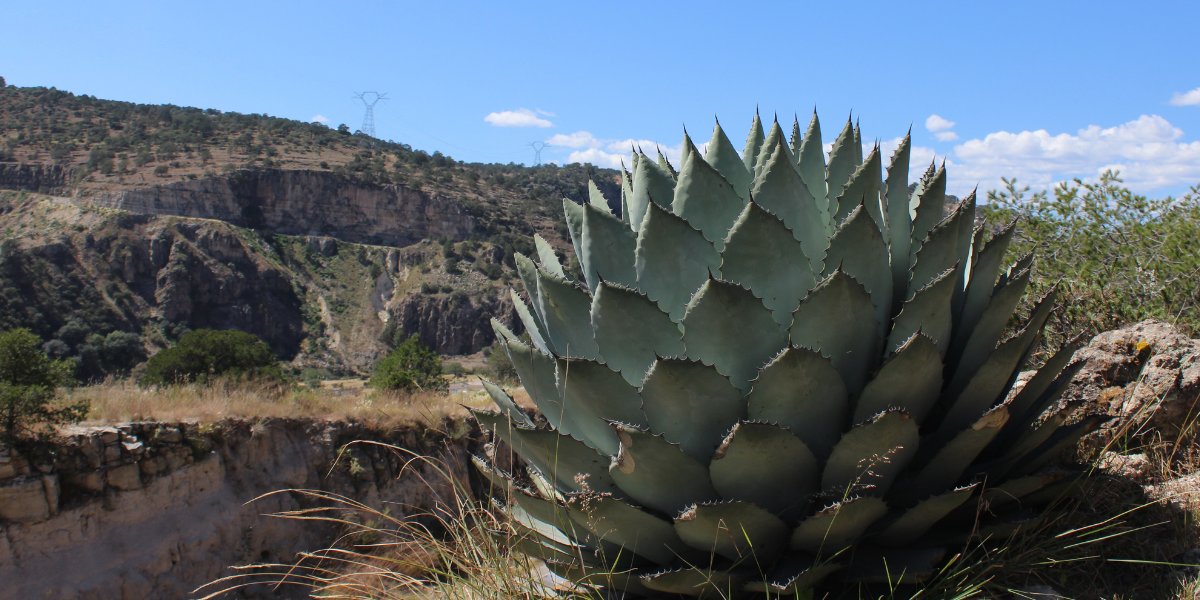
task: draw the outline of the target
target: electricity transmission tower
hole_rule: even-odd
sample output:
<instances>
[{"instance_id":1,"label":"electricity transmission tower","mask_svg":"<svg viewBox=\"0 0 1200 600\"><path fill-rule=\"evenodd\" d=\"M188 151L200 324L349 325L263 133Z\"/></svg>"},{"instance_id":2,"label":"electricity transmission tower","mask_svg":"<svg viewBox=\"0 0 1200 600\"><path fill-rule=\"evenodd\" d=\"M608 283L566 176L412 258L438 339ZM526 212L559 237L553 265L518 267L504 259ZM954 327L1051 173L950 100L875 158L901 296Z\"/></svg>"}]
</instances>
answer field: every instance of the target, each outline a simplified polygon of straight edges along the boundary
<instances>
[{"instance_id":1,"label":"electricity transmission tower","mask_svg":"<svg viewBox=\"0 0 1200 600\"><path fill-rule=\"evenodd\" d=\"M546 143L540 141L530 142L529 146L533 148L534 152L535 162L535 166L540 166L542 163L542 152L547 145Z\"/></svg>"},{"instance_id":2,"label":"electricity transmission tower","mask_svg":"<svg viewBox=\"0 0 1200 600\"><path fill-rule=\"evenodd\" d=\"M353 96L358 99L364 104L365 110L363 121L360 131L372 137L375 137L374 107L379 101L388 99L386 93L380 93L373 91L366 91L361 93L357 93Z\"/></svg>"}]
</instances>

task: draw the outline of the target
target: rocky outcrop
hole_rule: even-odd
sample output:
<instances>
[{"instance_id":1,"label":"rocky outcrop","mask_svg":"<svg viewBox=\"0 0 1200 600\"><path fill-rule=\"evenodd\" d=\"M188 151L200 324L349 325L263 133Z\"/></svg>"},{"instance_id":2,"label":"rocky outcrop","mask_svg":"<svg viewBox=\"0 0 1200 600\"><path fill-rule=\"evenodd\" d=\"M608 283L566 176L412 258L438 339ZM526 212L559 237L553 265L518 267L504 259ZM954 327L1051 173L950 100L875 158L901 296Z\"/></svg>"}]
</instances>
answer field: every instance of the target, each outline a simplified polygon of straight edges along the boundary
<instances>
[{"instance_id":1,"label":"rocky outcrop","mask_svg":"<svg viewBox=\"0 0 1200 600\"><path fill-rule=\"evenodd\" d=\"M421 342L441 354L461 355L474 353L494 342L496 338L489 321L493 317L510 327L521 331L510 299L505 296L498 297L489 295L472 297L462 293L432 295L416 294L406 297L392 309L389 323L395 323L394 327L410 335L416 335Z\"/></svg>"},{"instance_id":2,"label":"rocky outcrop","mask_svg":"<svg viewBox=\"0 0 1200 600\"><path fill-rule=\"evenodd\" d=\"M1061 408L1074 414L1101 413L1116 417L1098 437L1106 441L1119 429L1138 428L1172 440L1189 421L1200 418L1200 340L1188 338L1171 325L1160 321L1148 320L1131 326L1099 334L1087 346L1076 353L1075 359L1083 363L1064 394Z\"/></svg>"},{"instance_id":3,"label":"rocky outcrop","mask_svg":"<svg viewBox=\"0 0 1200 600\"><path fill-rule=\"evenodd\" d=\"M70 167L33 163L10 163L0 162L0 189L8 189L29 191L46 194L61 195L65 193L71 174Z\"/></svg>"},{"instance_id":4,"label":"rocky outcrop","mask_svg":"<svg viewBox=\"0 0 1200 600\"><path fill-rule=\"evenodd\" d=\"M264 169L238 171L225 175L96 195L85 201L140 214L169 215L219 219L239 226L266 229L283 234L333 236L346 241L404 247L423 239L465 239L477 230L479 222L462 203L443 197L435 197L398 185L370 185L328 172L318 171Z\"/></svg>"},{"instance_id":5,"label":"rocky outcrop","mask_svg":"<svg viewBox=\"0 0 1200 600\"><path fill-rule=\"evenodd\" d=\"M466 475L465 461L477 434L465 421L446 421L441 427L382 432L351 423L264 419L256 421L225 421L209 427L186 423L140 423L77 432L45 459L0 453L0 598L187 598L196 587L231 573L229 565L266 562L291 563L297 552L321 549L332 543L338 532L320 523L273 518L266 514L316 505L313 499L287 489L315 489L345 496L392 513L428 509L451 498L454 486L467 486L466 479L448 481L426 463L414 464L399 477L407 456L372 444L345 444L360 439L384 441L435 459L459 476ZM280 597L270 586L246 590L244 595Z\"/></svg>"}]
</instances>

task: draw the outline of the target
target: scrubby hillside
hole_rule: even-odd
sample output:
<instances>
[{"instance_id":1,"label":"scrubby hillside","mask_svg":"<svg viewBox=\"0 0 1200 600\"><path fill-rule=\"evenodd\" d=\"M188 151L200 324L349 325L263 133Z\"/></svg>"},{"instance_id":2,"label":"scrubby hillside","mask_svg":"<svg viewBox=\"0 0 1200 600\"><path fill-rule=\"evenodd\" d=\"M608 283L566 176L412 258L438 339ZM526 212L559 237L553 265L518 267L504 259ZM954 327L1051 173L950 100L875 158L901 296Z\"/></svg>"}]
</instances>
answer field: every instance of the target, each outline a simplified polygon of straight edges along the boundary
<instances>
[{"instance_id":1,"label":"scrubby hillside","mask_svg":"<svg viewBox=\"0 0 1200 600\"><path fill-rule=\"evenodd\" d=\"M582 165L534 167L470 164L347 131L266 116L101 100L51 89L0 87L0 244L0 327L27 326L38 332L55 354L80 357L80 375L88 378L123 371L186 330L200 327L239 328L261 336L298 367L363 373L393 340L412 334L444 354L472 353L493 342L488 318L511 319L506 289L515 280L513 254L532 251L530 236L538 231L565 254L569 252L561 217L562 198L585 199L590 178L612 199L619 197L616 172Z\"/></svg>"}]
</instances>

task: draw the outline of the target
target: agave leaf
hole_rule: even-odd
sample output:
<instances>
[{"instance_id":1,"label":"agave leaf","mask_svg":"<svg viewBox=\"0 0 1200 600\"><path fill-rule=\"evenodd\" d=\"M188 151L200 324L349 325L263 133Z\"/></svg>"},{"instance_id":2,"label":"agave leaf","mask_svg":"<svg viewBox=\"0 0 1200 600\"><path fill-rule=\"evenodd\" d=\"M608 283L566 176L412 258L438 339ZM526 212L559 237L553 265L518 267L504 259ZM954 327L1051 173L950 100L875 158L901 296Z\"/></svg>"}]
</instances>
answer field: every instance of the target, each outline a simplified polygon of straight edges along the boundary
<instances>
[{"instance_id":1,"label":"agave leaf","mask_svg":"<svg viewBox=\"0 0 1200 600\"><path fill-rule=\"evenodd\" d=\"M773 423L786 427L796 436L819 458L827 457L841 433L849 412L847 391L842 378L829 360L815 351L802 348L788 348L764 367L747 398L748 419Z\"/></svg>"},{"instance_id":2,"label":"agave leaf","mask_svg":"<svg viewBox=\"0 0 1200 600\"><path fill-rule=\"evenodd\" d=\"M1111 418L1105 415L1091 415L1077 423L1061 427L1044 443L1028 455L1028 460L1024 460L1018 463L1012 474L1018 476L1033 473L1052 461L1058 459L1069 450L1074 450L1082 438L1095 430L1102 424Z\"/></svg>"},{"instance_id":3,"label":"agave leaf","mask_svg":"<svg viewBox=\"0 0 1200 600\"><path fill-rule=\"evenodd\" d=\"M540 304L538 296L537 275L537 266L532 260L517 251L514 255L514 262L518 273L533 311L532 315L539 324L539 329L544 335L545 329L544 315L540 311Z\"/></svg>"},{"instance_id":4,"label":"agave leaf","mask_svg":"<svg viewBox=\"0 0 1200 600\"><path fill-rule=\"evenodd\" d=\"M681 569L664 571L642 576L641 581L646 588L663 593L697 597L719 597L742 587L745 576L730 571L708 568L699 565Z\"/></svg>"},{"instance_id":5,"label":"agave leaf","mask_svg":"<svg viewBox=\"0 0 1200 600\"><path fill-rule=\"evenodd\" d=\"M565 273L561 264L554 250L547 241L538 234L534 234L534 241L536 250L541 268L554 275L562 279L569 279Z\"/></svg>"},{"instance_id":6,"label":"agave leaf","mask_svg":"<svg viewBox=\"0 0 1200 600\"><path fill-rule=\"evenodd\" d=\"M816 283L809 261L795 259L804 255L801 244L781 220L752 202L747 204L730 231L722 255L721 273L730 281L749 288L756 296L761 297L764 305L771 310L776 322L783 326L790 326L792 313L802 299Z\"/></svg>"},{"instance_id":7,"label":"agave leaf","mask_svg":"<svg viewBox=\"0 0 1200 600\"><path fill-rule=\"evenodd\" d=\"M503 339L502 345L509 357L523 386L541 413L545 417L552 427L570 435L574 432L573 424L563 417L567 416L558 393L555 376L555 364L552 358L533 349L519 340Z\"/></svg>"},{"instance_id":8,"label":"agave leaf","mask_svg":"<svg viewBox=\"0 0 1200 600\"><path fill-rule=\"evenodd\" d=\"M874 314L875 309L870 296L862 285L839 269L815 287L801 303L794 314L790 331L792 345L796 347L818 348L830 357L833 365L840 373L850 395L855 396L864 387L867 373L873 368L881 343L878 324L872 319L864 319L861 315Z\"/></svg>"},{"instance_id":9,"label":"agave leaf","mask_svg":"<svg viewBox=\"0 0 1200 600\"><path fill-rule=\"evenodd\" d=\"M803 594L827 577L843 567L840 563L828 562L816 563L811 555L803 553L794 553L784 557L763 581L750 581L744 587L745 591L760 594L766 594L770 597L789 597L804 598Z\"/></svg>"},{"instance_id":10,"label":"agave leaf","mask_svg":"<svg viewBox=\"0 0 1200 600\"><path fill-rule=\"evenodd\" d=\"M885 194L887 206L888 234L893 285L894 290L907 290L908 277L910 234L912 223L908 207L909 202L908 179L911 151L911 130L902 140L890 159L885 184ZM897 298L893 303L895 308L899 308L899 304L905 298ZM895 294L899 297L903 292Z\"/></svg>"},{"instance_id":11,"label":"agave leaf","mask_svg":"<svg viewBox=\"0 0 1200 600\"><path fill-rule=\"evenodd\" d=\"M952 376L951 389L957 392L973 376L994 351L1004 332L1030 280L1031 272L1025 271L1008 281L1001 287L997 288L973 330L968 332L967 339L960 352L951 357L957 359L951 367Z\"/></svg>"},{"instance_id":12,"label":"agave leaf","mask_svg":"<svg viewBox=\"0 0 1200 600\"><path fill-rule=\"evenodd\" d=\"M693 505L675 517L674 526L681 539L690 546L705 553L714 553L732 560L751 558L764 563L770 563L787 542L789 531L787 526L780 518L758 506L748 502L735 500L715 503Z\"/></svg>"},{"instance_id":13,"label":"agave leaf","mask_svg":"<svg viewBox=\"0 0 1200 600\"><path fill-rule=\"evenodd\" d=\"M510 341L520 341L520 337L515 334L506 326L496 318L492 317L489 320L495 334L497 341L501 342Z\"/></svg>"},{"instance_id":14,"label":"agave leaf","mask_svg":"<svg viewBox=\"0 0 1200 600\"><path fill-rule=\"evenodd\" d=\"M793 123L788 145L793 157L796 161L797 167L799 170L800 153L803 136L802 136L798 120L798 116L794 116Z\"/></svg>"},{"instance_id":15,"label":"agave leaf","mask_svg":"<svg viewBox=\"0 0 1200 600\"><path fill-rule=\"evenodd\" d=\"M742 399L742 393L714 368L695 361L665 358L657 360L651 368L640 391L643 408L651 430L663 434L666 440L679 445L684 452L701 463L708 461L728 430L745 416L746 406Z\"/></svg>"},{"instance_id":16,"label":"agave leaf","mask_svg":"<svg viewBox=\"0 0 1200 600\"><path fill-rule=\"evenodd\" d=\"M636 232L640 226L642 220L647 213L650 204L655 204L663 208L669 208L674 194L675 180L670 174L643 155L636 155L638 159L635 164L632 194L629 199L630 222Z\"/></svg>"},{"instance_id":17,"label":"agave leaf","mask_svg":"<svg viewBox=\"0 0 1200 600\"><path fill-rule=\"evenodd\" d=\"M999 507L1021 499L1062 480L1066 476L1063 471L1040 473L1033 475L1011 478L1004 481L996 486L985 489L982 495L983 501L991 507Z\"/></svg>"},{"instance_id":18,"label":"agave leaf","mask_svg":"<svg viewBox=\"0 0 1200 600\"><path fill-rule=\"evenodd\" d=\"M674 528L670 522L651 515L617 498L588 496L568 506L570 517L573 521L602 540L622 547L630 552L644 557L660 565L673 564L682 553L687 552L687 547L679 538Z\"/></svg>"},{"instance_id":19,"label":"agave leaf","mask_svg":"<svg viewBox=\"0 0 1200 600\"><path fill-rule=\"evenodd\" d=\"M739 195L730 182L702 158L689 137L685 135L682 168L674 193L672 211L697 228L718 252L723 248L726 235L746 204L746 194Z\"/></svg>"},{"instance_id":20,"label":"agave leaf","mask_svg":"<svg viewBox=\"0 0 1200 600\"><path fill-rule=\"evenodd\" d=\"M840 208L837 204L836 199L841 196L843 189L858 166L858 155L861 151L861 147L856 151L852 121L848 119L845 125L833 143L829 158L827 175L829 206L829 213L833 215L837 214Z\"/></svg>"},{"instance_id":21,"label":"agave leaf","mask_svg":"<svg viewBox=\"0 0 1200 600\"><path fill-rule=\"evenodd\" d=\"M1013 430L1016 436L1012 443L1005 448L1003 453L998 460L984 465L984 470L1002 472L1022 458L1049 440L1065 423L1065 416L1058 414L1051 416L1039 423L1033 423Z\"/></svg>"},{"instance_id":22,"label":"agave leaf","mask_svg":"<svg viewBox=\"0 0 1200 600\"><path fill-rule=\"evenodd\" d=\"M663 154L660 147L656 147L657 155L657 166L658 166L673 179L677 179L678 173Z\"/></svg>"},{"instance_id":23,"label":"agave leaf","mask_svg":"<svg viewBox=\"0 0 1200 600\"><path fill-rule=\"evenodd\" d=\"M874 497L856 497L837 503L820 511L801 522L793 531L790 543L792 549L829 556L858 540L869 527L885 515L888 509L884 501Z\"/></svg>"},{"instance_id":24,"label":"agave leaf","mask_svg":"<svg viewBox=\"0 0 1200 600\"><path fill-rule=\"evenodd\" d=\"M891 521L874 537L874 541L883 545L894 546L908 545L916 541L933 527L936 523L967 502L978 488L978 484L972 484L922 500Z\"/></svg>"},{"instance_id":25,"label":"agave leaf","mask_svg":"<svg viewBox=\"0 0 1200 600\"><path fill-rule=\"evenodd\" d=\"M959 481L972 463L1009 421L1010 414L1007 406L1002 404L988 411L968 427L959 432L946 444L938 449L910 481L906 482L896 490L902 502L910 502L947 489Z\"/></svg>"},{"instance_id":26,"label":"agave leaf","mask_svg":"<svg viewBox=\"0 0 1200 600\"><path fill-rule=\"evenodd\" d=\"M825 178L826 167L819 120L815 110L800 145L800 150L796 153L797 163L797 169L817 208L819 214L830 215L829 191Z\"/></svg>"},{"instance_id":27,"label":"agave leaf","mask_svg":"<svg viewBox=\"0 0 1200 600\"><path fill-rule=\"evenodd\" d=\"M943 364L936 344L928 337L922 334L914 334L897 348L863 390L856 403L853 422L861 422L874 415L894 407L904 409L918 424L922 423L939 396L943 379Z\"/></svg>"},{"instance_id":28,"label":"agave leaf","mask_svg":"<svg viewBox=\"0 0 1200 600\"><path fill-rule=\"evenodd\" d=\"M632 386L618 373L600 363L584 360L568 360L558 359L557 378L558 392L566 411L570 413L576 436L582 441L603 454L611 456L617 454L619 446L617 437L608 422L614 420L644 427L647 423L636 388Z\"/></svg>"},{"instance_id":29,"label":"agave leaf","mask_svg":"<svg viewBox=\"0 0 1200 600\"><path fill-rule=\"evenodd\" d=\"M881 495L886 493L895 479L916 455L920 438L916 422L906 413L899 411L889 411L878 415L871 420L854 427L839 440L831 452L825 466L821 481L821 489L844 495L858 494Z\"/></svg>"},{"instance_id":30,"label":"agave leaf","mask_svg":"<svg viewBox=\"0 0 1200 600\"><path fill-rule=\"evenodd\" d=\"M787 333L774 319L770 310L748 290L734 284L713 279L704 283L688 305L683 321L685 346L687 356L713 366L740 390L748 390L751 381L762 367L787 344Z\"/></svg>"},{"instance_id":31,"label":"agave leaf","mask_svg":"<svg viewBox=\"0 0 1200 600\"><path fill-rule=\"evenodd\" d=\"M603 282L596 289L591 308L591 317L594 335L600 354L608 365L619 372L630 385L639 386L657 356L679 356L685 352L680 327L649 298L633 290Z\"/></svg>"},{"instance_id":32,"label":"agave leaf","mask_svg":"<svg viewBox=\"0 0 1200 600\"><path fill-rule=\"evenodd\" d=\"M919 332L930 338L937 347L940 355L944 358L949 347L953 324L951 306L954 291L958 283L957 275L959 268L952 266L952 268L940 274L922 288L917 290L911 298L905 302L900 312L896 317L886 345L887 352L894 352L913 335Z\"/></svg>"},{"instance_id":33,"label":"agave leaf","mask_svg":"<svg viewBox=\"0 0 1200 600\"><path fill-rule=\"evenodd\" d=\"M830 227L830 216L821 210L783 151L783 145L777 145L767 164L756 179L751 192L752 200L771 213L779 217L801 243L807 258L815 271L819 271L828 243Z\"/></svg>"},{"instance_id":34,"label":"agave leaf","mask_svg":"<svg viewBox=\"0 0 1200 600\"><path fill-rule=\"evenodd\" d=\"M582 235L584 209L582 205L578 204L571 200L564 198L563 203L565 220L572 246L575 250L575 254L580 264L581 269L585 274L587 271L583 255L583 233ZM589 190L594 189L599 193L598 189L593 182L589 179ZM611 215L611 211L607 211Z\"/></svg>"},{"instance_id":35,"label":"agave leaf","mask_svg":"<svg viewBox=\"0 0 1200 600\"><path fill-rule=\"evenodd\" d=\"M1053 306L1055 294L1052 290L1035 308L1031 317L1023 330L1000 344L969 381L960 391L955 388L953 380L946 397L955 398L940 429L942 434L947 434L966 426L986 410L1003 399L1018 374L1021 365L1038 336Z\"/></svg>"},{"instance_id":36,"label":"agave leaf","mask_svg":"<svg viewBox=\"0 0 1200 600\"><path fill-rule=\"evenodd\" d=\"M974 212L964 207L965 201L931 231L916 254L908 287L909 298L918 290L922 289L941 274L958 264L961 268L965 268L967 257L965 253L960 253L960 230L966 227L969 233L974 223L966 219ZM951 340L946 340L947 348Z\"/></svg>"},{"instance_id":37,"label":"agave leaf","mask_svg":"<svg viewBox=\"0 0 1200 600\"><path fill-rule=\"evenodd\" d=\"M583 244L578 252L586 283L590 290L596 290L600 279L633 287L636 282L636 275L633 268L633 260L636 243L636 235L611 216L591 207L583 207L581 236Z\"/></svg>"},{"instance_id":38,"label":"agave leaf","mask_svg":"<svg viewBox=\"0 0 1200 600\"><path fill-rule=\"evenodd\" d=\"M797 520L804 508L807 496L817 489L820 468L816 458L802 440L783 427L760 422L743 422L735 425L725 438L709 464L709 471L714 487L723 498L748 501L767 509L789 521Z\"/></svg>"},{"instance_id":39,"label":"agave leaf","mask_svg":"<svg viewBox=\"0 0 1200 600\"><path fill-rule=\"evenodd\" d=\"M938 574L946 553L945 547L909 548L889 549L866 549L856 552L852 562L847 568L843 576L852 581L875 583L896 586L903 584L910 585L926 581Z\"/></svg>"},{"instance_id":40,"label":"agave leaf","mask_svg":"<svg viewBox=\"0 0 1200 600\"><path fill-rule=\"evenodd\" d=\"M573 562L546 562L547 570L561 578L571 582L583 589L602 588L608 593L613 593L620 597L641 597L654 593L641 583L641 574L640 570L621 565L613 565L608 561L581 561L577 555ZM631 562L634 555L630 552L616 555L625 562Z\"/></svg>"},{"instance_id":41,"label":"agave leaf","mask_svg":"<svg viewBox=\"0 0 1200 600\"><path fill-rule=\"evenodd\" d=\"M587 292L571 282L539 269L537 273L538 297L537 307L545 322L548 344L557 356L597 359L599 355L590 324L591 299Z\"/></svg>"},{"instance_id":42,"label":"agave leaf","mask_svg":"<svg viewBox=\"0 0 1200 600\"><path fill-rule=\"evenodd\" d=\"M1013 400L1012 411L1017 422L1035 419L1065 391L1065 385L1083 364L1070 365L1076 351L1084 345L1084 336L1078 336L1069 341L1050 358L1025 385ZM1065 380L1059 377L1064 374L1068 375ZM1068 364L1073 367L1068 370Z\"/></svg>"},{"instance_id":43,"label":"agave leaf","mask_svg":"<svg viewBox=\"0 0 1200 600\"><path fill-rule=\"evenodd\" d=\"M862 205L873 220L878 230L882 231L886 230L880 196L882 184L881 161L878 144L876 145L865 161L858 166L837 198L837 211L834 217L834 224L842 223L854 208ZM861 146L856 142L855 146L861 150Z\"/></svg>"},{"instance_id":44,"label":"agave leaf","mask_svg":"<svg viewBox=\"0 0 1200 600\"><path fill-rule=\"evenodd\" d=\"M503 536L498 532L490 532L503 544L511 549L544 562L567 562L572 561L576 553L569 547L560 546L545 538L535 531L527 530L515 535Z\"/></svg>"},{"instance_id":45,"label":"agave leaf","mask_svg":"<svg viewBox=\"0 0 1200 600\"><path fill-rule=\"evenodd\" d=\"M630 498L643 505L672 516L693 503L718 499L711 483L707 467L689 456L677 445L669 442L661 436L616 422L613 426L620 440L620 450L609 469L613 480Z\"/></svg>"},{"instance_id":46,"label":"agave leaf","mask_svg":"<svg viewBox=\"0 0 1200 600\"><path fill-rule=\"evenodd\" d=\"M750 187L753 180L752 173L747 170L740 156L720 126L718 121L714 128L713 135L706 149L705 159L731 186L741 199L748 200Z\"/></svg>"},{"instance_id":47,"label":"agave leaf","mask_svg":"<svg viewBox=\"0 0 1200 600\"><path fill-rule=\"evenodd\" d=\"M516 292L510 288L510 297L516 313L525 330L529 335L533 345L541 352L548 355L551 351L543 332L544 325L539 316L536 315ZM508 337L515 339L516 335L509 335Z\"/></svg>"},{"instance_id":48,"label":"agave leaf","mask_svg":"<svg viewBox=\"0 0 1200 600\"><path fill-rule=\"evenodd\" d=\"M839 267L862 285L870 295L875 306L875 317L881 337L890 315L892 300L892 279L889 264L889 252L885 241L876 222L862 205L858 205L848 212L831 241L825 261L826 276ZM878 203L877 194L874 201Z\"/></svg>"},{"instance_id":49,"label":"agave leaf","mask_svg":"<svg viewBox=\"0 0 1200 600\"><path fill-rule=\"evenodd\" d=\"M607 469L609 459L572 437L550 430L529 429L513 425L503 414L474 410L473 414L480 423L490 428L519 455L545 476L555 481L563 489L576 492L587 490L602 493L619 493Z\"/></svg>"},{"instance_id":50,"label":"agave leaf","mask_svg":"<svg viewBox=\"0 0 1200 600\"><path fill-rule=\"evenodd\" d=\"M763 129L758 111L756 110L746 141L742 154L744 167L748 173L755 174L757 170L756 165L756 161L765 140Z\"/></svg>"},{"instance_id":51,"label":"agave leaf","mask_svg":"<svg viewBox=\"0 0 1200 600\"><path fill-rule=\"evenodd\" d=\"M676 322L680 322L693 293L709 278L710 274L719 270L720 256L699 230L695 229L686 220L656 206L649 209L638 236L635 257L637 287L658 304Z\"/></svg>"},{"instance_id":52,"label":"agave leaf","mask_svg":"<svg viewBox=\"0 0 1200 600\"><path fill-rule=\"evenodd\" d=\"M624 223L633 231L637 231L637 225L631 222L629 203L633 193L632 188L632 175L625 167L622 160L621 169L621 188L621 209L620 220Z\"/></svg>"},{"instance_id":53,"label":"agave leaf","mask_svg":"<svg viewBox=\"0 0 1200 600\"><path fill-rule=\"evenodd\" d=\"M854 127L854 145L856 161L854 165L859 166L863 163L862 147L863 147L861 131L860 125L860 121L856 120Z\"/></svg>"},{"instance_id":54,"label":"agave leaf","mask_svg":"<svg viewBox=\"0 0 1200 600\"><path fill-rule=\"evenodd\" d=\"M784 155L788 158L788 163L794 167L796 163L795 158L787 144L786 138L776 118L773 123L772 127L768 130L767 136L761 147L755 164L756 168L755 177L759 175L769 160L771 154L777 151L782 151Z\"/></svg>"},{"instance_id":55,"label":"agave leaf","mask_svg":"<svg viewBox=\"0 0 1200 600\"><path fill-rule=\"evenodd\" d=\"M922 181L915 192L910 205L913 213L910 246L909 265L913 264L917 253L922 246L926 238L937 224L942 221L945 210L946 173L943 165Z\"/></svg>"},{"instance_id":56,"label":"agave leaf","mask_svg":"<svg viewBox=\"0 0 1200 600\"><path fill-rule=\"evenodd\" d=\"M974 243L976 239L982 237L983 226L975 227L976 203L976 195L974 189L960 204L957 208L957 212L962 213L958 230L959 236L956 254L962 258L960 272L959 283L956 287L953 305L954 322L959 323L965 303L967 287L973 266L974 257L972 251L980 246Z\"/></svg>"},{"instance_id":57,"label":"agave leaf","mask_svg":"<svg viewBox=\"0 0 1200 600\"><path fill-rule=\"evenodd\" d=\"M503 497L515 491L516 486L509 475L505 473L486 460L473 454L469 457L473 465L484 477L488 482L489 488L485 493L490 497L497 495Z\"/></svg>"},{"instance_id":58,"label":"agave leaf","mask_svg":"<svg viewBox=\"0 0 1200 600\"><path fill-rule=\"evenodd\" d=\"M970 273L963 310L958 323L955 342L951 350L956 354L960 354L965 346L969 335L976 328L992 300L994 288L1003 258L1015 230L1015 219L989 240L978 252Z\"/></svg>"},{"instance_id":59,"label":"agave leaf","mask_svg":"<svg viewBox=\"0 0 1200 600\"><path fill-rule=\"evenodd\" d=\"M612 210L608 200L600 189L593 181L589 179L588 184L588 192L589 204L602 212L612 215Z\"/></svg>"},{"instance_id":60,"label":"agave leaf","mask_svg":"<svg viewBox=\"0 0 1200 600\"><path fill-rule=\"evenodd\" d=\"M531 428L535 426L533 422L525 412L521 410L512 398L501 388L492 382L482 378L480 380L485 390L503 414L507 416L515 423L519 426L524 427Z\"/></svg>"}]
</instances>

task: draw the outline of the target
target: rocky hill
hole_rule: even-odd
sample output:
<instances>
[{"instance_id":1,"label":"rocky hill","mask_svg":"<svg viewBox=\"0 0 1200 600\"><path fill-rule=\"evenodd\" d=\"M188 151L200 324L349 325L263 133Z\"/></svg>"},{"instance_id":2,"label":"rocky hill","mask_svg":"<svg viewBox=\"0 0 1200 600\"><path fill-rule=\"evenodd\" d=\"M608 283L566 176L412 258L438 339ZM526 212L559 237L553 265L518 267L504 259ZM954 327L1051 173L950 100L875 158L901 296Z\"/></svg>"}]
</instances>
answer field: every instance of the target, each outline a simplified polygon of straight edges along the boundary
<instances>
[{"instance_id":1,"label":"rocky hill","mask_svg":"<svg viewBox=\"0 0 1200 600\"><path fill-rule=\"evenodd\" d=\"M101 100L51 89L0 87L0 328L26 325L42 336L56 355L80 357L80 376L95 377L127 369L189 328L238 328L258 334L298 367L362 373L396 338L414 334L443 354L471 354L494 341L487 321L492 315L512 323L506 290L515 280L513 254L531 251L530 236L539 231L566 255L569 251L561 221L561 199L584 200L590 178L612 199L619 197L616 172L582 165L534 167L470 164L347 131L272 117Z\"/></svg>"}]
</instances>

